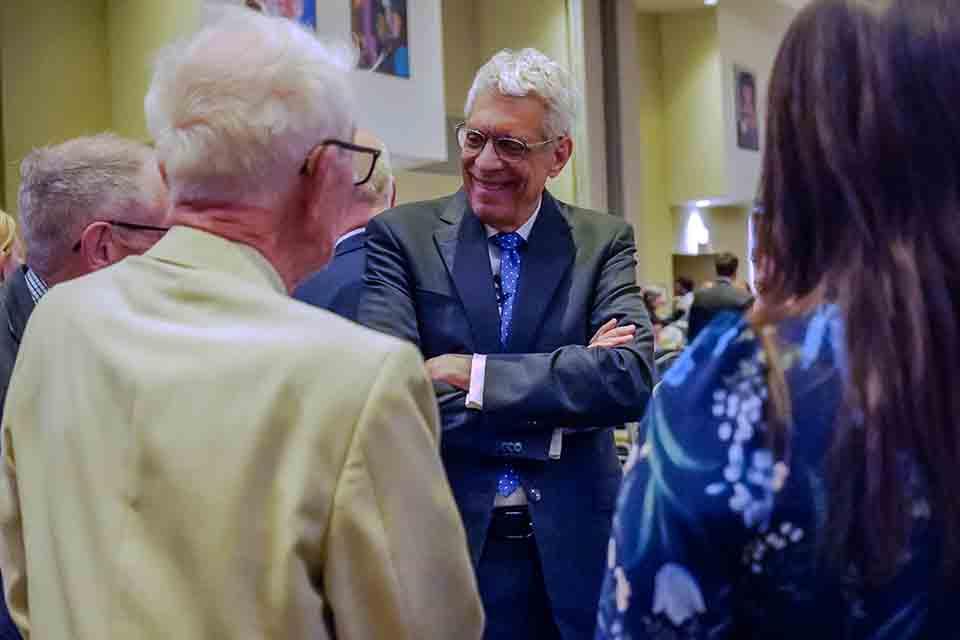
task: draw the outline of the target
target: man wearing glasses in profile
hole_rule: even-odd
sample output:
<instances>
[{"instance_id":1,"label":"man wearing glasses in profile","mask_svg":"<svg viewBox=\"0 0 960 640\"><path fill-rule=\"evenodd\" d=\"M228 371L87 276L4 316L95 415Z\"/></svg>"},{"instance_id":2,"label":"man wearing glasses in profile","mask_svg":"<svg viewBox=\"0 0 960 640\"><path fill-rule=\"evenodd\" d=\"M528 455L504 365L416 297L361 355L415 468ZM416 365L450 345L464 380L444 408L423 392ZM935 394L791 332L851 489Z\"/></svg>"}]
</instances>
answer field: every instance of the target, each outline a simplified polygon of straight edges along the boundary
<instances>
[{"instance_id":1,"label":"man wearing glasses in profile","mask_svg":"<svg viewBox=\"0 0 960 640\"><path fill-rule=\"evenodd\" d=\"M26 264L14 273L0 295L1 316L5 318L8 330L0 333L0 414L3 409L7 388L26 323L36 304L52 286L92 272L115 263L128 256L143 254L166 232L167 190L160 175L153 150L142 143L105 133L32 150L21 163L19 197L19 214L27 253Z\"/></svg>"},{"instance_id":2,"label":"man wearing glasses in profile","mask_svg":"<svg viewBox=\"0 0 960 640\"><path fill-rule=\"evenodd\" d=\"M357 309L363 286L363 278L366 261L366 238L365 227L373 217L385 210L395 206L397 192L388 152L382 141L368 131L359 129L354 136L355 144L378 150L378 154L366 153L355 153L355 173L359 178L368 177L364 183L355 186L353 202L342 224L340 234L335 244L335 252L331 261L326 267L310 277L293 293L295 298L335 313L351 320L356 320Z\"/></svg>"},{"instance_id":3,"label":"man wearing glasses in profile","mask_svg":"<svg viewBox=\"0 0 960 640\"><path fill-rule=\"evenodd\" d=\"M641 417L653 382L653 335L635 275L635 244L632 231L621 219L563 204L545 190L546 180L558 176L571 156L576 93L567 72L537 50L498 52L477 74L465 105L466 120L456 131L461 151L463 190L443 199L401 206L376 217L367 227L367 273L358 316L360 323L414 342L422 351L439 400L444 429L441 452L466 528L488 622L486 639L591 638L620 470L611 427Z\"/></svg>"},{"instance_id":4,"label":"man wearing glasses in profile","mask_svg":"<svg viewBox=\"0 0 960 640\"><path fill-rule=\"evenodd\" d=\"M328 261L355 187L365 182L377 150L354 144L349 52L325 44L290 20L228 7L196 34L160 53L146 99L146 118L170 193L169 232L147 253L52 289L30 320L12 381L3 422L4 459L0 475L0 563L13 621L35 638L105 639L281 638L285 640L439 638L480 639L483 617L463 530L438 452L439 417L422 358L411 346L290 298L289 291Z\"/></svg>"}]
</instances>

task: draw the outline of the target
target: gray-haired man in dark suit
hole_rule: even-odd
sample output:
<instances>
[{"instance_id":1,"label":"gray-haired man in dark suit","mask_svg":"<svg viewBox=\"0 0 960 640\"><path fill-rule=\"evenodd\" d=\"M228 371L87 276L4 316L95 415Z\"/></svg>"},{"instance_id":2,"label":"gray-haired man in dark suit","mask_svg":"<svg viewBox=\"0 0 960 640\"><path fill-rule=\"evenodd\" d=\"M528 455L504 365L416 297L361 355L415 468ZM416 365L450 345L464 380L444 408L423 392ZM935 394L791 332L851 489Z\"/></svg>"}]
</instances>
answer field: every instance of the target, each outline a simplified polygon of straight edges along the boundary
<instances>
[{"instance_id":1,"label":"gray-haired man in dark suit","mask_svg":"<svg viewBox=\"0 0 960 640\"><path fill-rule=\"evenodd\" d=\"M613 508L621 476L611 427L641 417L653 382L652 331L635 275L635 245L632 229L619 218L574 207L558 200L545 190L546 179L558 176L571 156L576 94L567 72L539 51L499 52L477 73L457 135L461 150L463 190L442 199L403 206L378 216L368 226L366 287L357 317L361 323L413 342L421 349L438 393L443 423L442 456L466 528L487 617L486 639L592 637Z\"/></svg>"}]
</instances>

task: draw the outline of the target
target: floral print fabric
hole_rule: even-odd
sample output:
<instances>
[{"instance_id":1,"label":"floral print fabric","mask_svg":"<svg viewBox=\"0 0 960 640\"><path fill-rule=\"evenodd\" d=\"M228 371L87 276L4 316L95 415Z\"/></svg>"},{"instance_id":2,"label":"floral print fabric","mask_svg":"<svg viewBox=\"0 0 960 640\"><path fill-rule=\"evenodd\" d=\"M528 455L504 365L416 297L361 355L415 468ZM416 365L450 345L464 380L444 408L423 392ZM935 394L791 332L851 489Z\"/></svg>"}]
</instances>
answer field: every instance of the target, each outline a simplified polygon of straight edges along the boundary
<instances>
[{"instance_id":1,"label":"floral print fabric","mask_svg":"<svg viewBox=\"0 0 960 640\"><path fill-rule=\"evenodd\" d=\"M715 320L670 370L656 390L643 425L645 443L631 452L614 522L595 638L605 640L721 638L791 638L887 640L928 637L960 637L954 628L941 634L937 614L942 608L929 590L936 563L927 526L931 511L920 489L915 500L915 549L905 560L903 573L883 588L868 589L853 569L839 577L823 569L818 545L826 519L827 490L823 466L837 421L845 373L842 324L834 306L823 306L804 318L787 321L776 328L780 368L784 369L791 400L792 429L789 460L778 460L768 445L768 358L753 330L733 313Z\"/></svg>"}]
</instances>

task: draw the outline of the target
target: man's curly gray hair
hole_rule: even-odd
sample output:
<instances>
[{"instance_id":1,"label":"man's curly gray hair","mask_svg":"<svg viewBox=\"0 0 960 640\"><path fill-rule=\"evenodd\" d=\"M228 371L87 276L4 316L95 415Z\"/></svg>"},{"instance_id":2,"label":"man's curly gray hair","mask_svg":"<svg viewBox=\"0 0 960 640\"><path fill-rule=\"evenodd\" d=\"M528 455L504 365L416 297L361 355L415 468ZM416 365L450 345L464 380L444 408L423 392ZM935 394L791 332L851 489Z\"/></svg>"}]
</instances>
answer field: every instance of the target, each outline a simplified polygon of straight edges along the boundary
<instances>
[{"instance_id":1,"label":"man's curly gray hair","mask_svg":"<svg viewBox=\"0 0 960 640\"><path fill-rule=\"evenodd\" d=\"M505 96L520 97L535 95L544 101L547 111L544 125L547 138L570 134L573 128L577 109L577 92L570 74L558 63L536 49L526 48L519 51L506 49L499 52L480 68L469 91L465 107L465 115L469 117L477 98L488 91L494 90Z\"/></svg>"}]
</instances>

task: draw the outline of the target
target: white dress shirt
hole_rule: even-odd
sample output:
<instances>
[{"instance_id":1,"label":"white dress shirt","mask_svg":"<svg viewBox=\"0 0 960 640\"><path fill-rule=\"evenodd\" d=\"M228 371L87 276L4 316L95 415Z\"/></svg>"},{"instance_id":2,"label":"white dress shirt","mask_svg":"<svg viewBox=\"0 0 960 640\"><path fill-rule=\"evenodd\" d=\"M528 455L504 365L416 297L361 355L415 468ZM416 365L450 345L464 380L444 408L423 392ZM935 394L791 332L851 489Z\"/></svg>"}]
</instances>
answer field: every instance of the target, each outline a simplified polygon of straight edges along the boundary
<instances>
[{"instance_id":1,"label":"white dress shirt","mask_svg":"<svg viewBox=\"0 0 960 640\"><path fill-rule=\"evenodd\" d=\"M344 241L365 231L365 227L359 227L348 232L344 234L337 238L335 242L335 249Z\"/></svg>"},{"instance_id":2,"label":"white dress shirt","mask_svg":"<svg viewBox=\"0 0 960 640\"><path fill-rule=\"evenodd\" d=\"M28 267L25 274L25 278L34 304L37 304L42 297L48 292L49 288L47 284L43 280L35 271Z\"/></svg>"}]
</instances>

